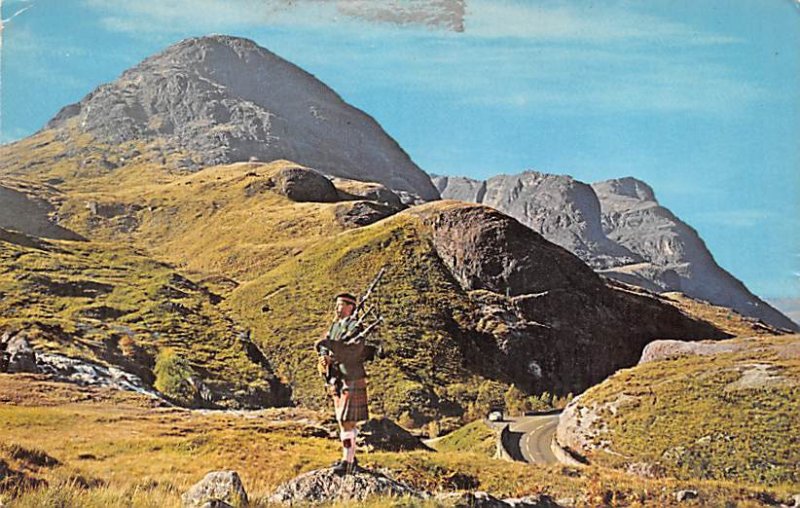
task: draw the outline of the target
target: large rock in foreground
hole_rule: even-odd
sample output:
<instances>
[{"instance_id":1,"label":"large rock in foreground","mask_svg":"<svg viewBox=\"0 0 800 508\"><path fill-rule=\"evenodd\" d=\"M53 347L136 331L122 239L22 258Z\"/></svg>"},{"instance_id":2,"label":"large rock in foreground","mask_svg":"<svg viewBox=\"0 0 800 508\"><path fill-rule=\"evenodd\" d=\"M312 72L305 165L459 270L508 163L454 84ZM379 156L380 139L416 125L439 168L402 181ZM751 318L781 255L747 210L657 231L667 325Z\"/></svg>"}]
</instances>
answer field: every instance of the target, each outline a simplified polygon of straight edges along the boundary
<instances>
[{"instance_id":1,"label":"large rock in foreground","mask_svg":"<svg viewBox=\"0 0 800 508\"><path fill-rule=\"evenodd\" d=\"M338 502L362 501L375 496L406 497L424 499L434 498L437 506L456 508L553 508L561 506L547 495L541 495L510 499L499 499L485 492L444 492L433 495L392 479L382 473L359 468L356 473L342 477L335 474L332 469L323 469L307 472L281 485L269 499L269 503L297 505Z\"/></svg>"},{"instance_id":2,"label":"large rock in foreground","mask_svg":"<svg viewBox=\"0 0 800 508\"><path fill-rule=\"evenodd\" d=\"M193 486L181 496L183 508L227 507L244 508L249 506L248 496L237 472L233 471L214 471L209 473L199 482Z\"/></svg>"},{"instance_id":3,"label":"large rock in foreground","mask_svg":"<svg viewBox=\"0 0 800 508\"><path fill-rule=\"evenodd\" d=\"M380 473L360 468L354 474L343 476L336 475L332 468L309 471L280 486L268 500L273 503L293 504L302 503L317 503L347 500L362 501L369 497L378 495L387 496L398 496L423 497L423 493L405 484L396 481Z\"/></svg>"}]
</instances>

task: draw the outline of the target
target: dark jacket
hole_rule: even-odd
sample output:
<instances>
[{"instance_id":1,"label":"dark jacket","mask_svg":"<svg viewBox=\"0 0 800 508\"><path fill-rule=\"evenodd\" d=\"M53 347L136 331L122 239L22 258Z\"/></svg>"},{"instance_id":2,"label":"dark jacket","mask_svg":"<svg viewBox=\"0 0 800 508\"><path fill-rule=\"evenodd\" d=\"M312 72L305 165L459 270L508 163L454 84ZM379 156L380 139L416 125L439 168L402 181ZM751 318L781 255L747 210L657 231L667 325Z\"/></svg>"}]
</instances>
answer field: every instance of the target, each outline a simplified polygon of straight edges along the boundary
<instances>
[{"instance_id":1,"label":"dark jacket","mask_svg":"<svg viewBox=\"0 0 800 508\"><path fill-rule=\"evenodd\" d=\"M350 381L367 377L363 362L366 358L366 347L363 340L355 344L345 344L343 340L357 335L359 331L356 320L349 317L333 322L326 337L316 343L316 348L325 347L331 351L345 380Z\"/></svg>"}]
</instances>

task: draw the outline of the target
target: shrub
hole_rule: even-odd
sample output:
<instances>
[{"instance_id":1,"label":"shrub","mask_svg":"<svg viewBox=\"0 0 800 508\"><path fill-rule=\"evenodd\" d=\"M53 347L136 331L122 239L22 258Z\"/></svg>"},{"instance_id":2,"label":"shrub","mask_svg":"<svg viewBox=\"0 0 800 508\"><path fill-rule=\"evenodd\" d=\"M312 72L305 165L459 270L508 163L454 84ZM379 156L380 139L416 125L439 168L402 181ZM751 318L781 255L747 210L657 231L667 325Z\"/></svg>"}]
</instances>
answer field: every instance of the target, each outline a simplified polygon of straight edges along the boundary
<instances>
[{"instance_id":1,"label":"shrub","mask_svg":"<svg viewBox=\"0 0 800 508\"><path fill-rule=\"evenodd\" d=\"M195 396L195 390L191 381L194 372L187 360L181 357L173 349L163 349L158 353L154 370L155 378L154 387L160 392L177 403L186 406L190 405L194 402Z\"/></svg>"}]
</instances>

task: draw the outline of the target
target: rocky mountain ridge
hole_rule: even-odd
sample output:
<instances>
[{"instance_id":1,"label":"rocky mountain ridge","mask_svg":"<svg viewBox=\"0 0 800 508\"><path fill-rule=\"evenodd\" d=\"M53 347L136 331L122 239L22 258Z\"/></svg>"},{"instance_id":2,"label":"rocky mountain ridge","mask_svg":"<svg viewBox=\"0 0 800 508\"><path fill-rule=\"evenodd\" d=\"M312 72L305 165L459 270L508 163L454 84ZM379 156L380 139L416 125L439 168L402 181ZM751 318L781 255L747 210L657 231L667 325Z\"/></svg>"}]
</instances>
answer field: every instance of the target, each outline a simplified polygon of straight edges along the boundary
<instances>
[{"instance_id":1,"label":"rocky mountain ridge","mask_svg":"<svg viewBox=\"0 0 800 508\"><path fill-rule=\"evenodd\" d=\"M77 103L66 106L46 125L45 129L61 130L72 127L105 143L118 144L135 140L163 140L166 150L186 151L182 164L188 169L253 159L264 161L288 159L334 176L384 183L389 188L408 193L407 200L439 198L428 176L418 168L397 143L367 114L347 104L331 89L305 71L247 39L228 36L215 35L184 40L124 72L115 82L102 85Z\"/></svg>"},{"instance_id":2,"label":"rocky mountain ridge","mask_svg":"<svg viewBox=\"0 0 800 508\"><path fill-rule=\"evenodd\" d=\"M500 175L481 181L462 177L434 176L433 180L444 199L457 199L485 204L511 215L549 240L571 251L602 275L656 292L675 291L684 293L688 296L731 308L744 315L758 318L771 325L790 330L799 330L798 325L752 293L743 284L717 264L696 231L659 204L652 189L645 183L632 178L614 179L589 185L568 176L527 171L516 175Z\"/></svg>"}]
</instances>

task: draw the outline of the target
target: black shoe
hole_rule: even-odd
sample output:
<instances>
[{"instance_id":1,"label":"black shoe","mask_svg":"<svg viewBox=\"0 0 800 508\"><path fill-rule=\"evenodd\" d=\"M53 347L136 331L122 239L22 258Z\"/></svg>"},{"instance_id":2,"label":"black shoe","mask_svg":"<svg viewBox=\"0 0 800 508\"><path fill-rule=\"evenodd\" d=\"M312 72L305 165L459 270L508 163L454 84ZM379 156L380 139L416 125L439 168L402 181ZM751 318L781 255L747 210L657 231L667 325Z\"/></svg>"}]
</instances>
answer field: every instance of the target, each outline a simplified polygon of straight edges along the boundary
<instances>
[{"instance_id":1,"label":"black shoe","mask_svg":"<svg viewBox=\"0 0 800 508\"><path fill-rule=\"evenodd\" d=\"M351 463L344 460L340 460L332 466L332 468L335 475L342 476L349 474L354 474L358 470L358 466L357 459L353 459L355 460Z\"/></svg>"}]
</instances>

